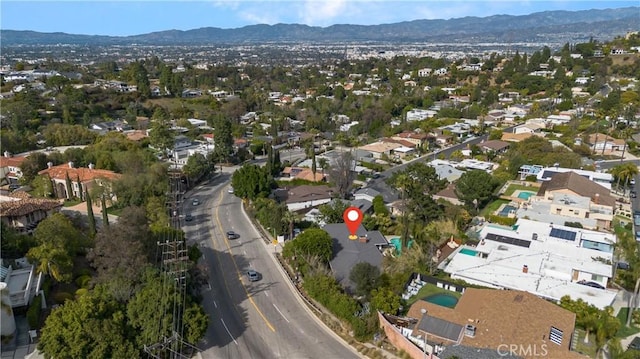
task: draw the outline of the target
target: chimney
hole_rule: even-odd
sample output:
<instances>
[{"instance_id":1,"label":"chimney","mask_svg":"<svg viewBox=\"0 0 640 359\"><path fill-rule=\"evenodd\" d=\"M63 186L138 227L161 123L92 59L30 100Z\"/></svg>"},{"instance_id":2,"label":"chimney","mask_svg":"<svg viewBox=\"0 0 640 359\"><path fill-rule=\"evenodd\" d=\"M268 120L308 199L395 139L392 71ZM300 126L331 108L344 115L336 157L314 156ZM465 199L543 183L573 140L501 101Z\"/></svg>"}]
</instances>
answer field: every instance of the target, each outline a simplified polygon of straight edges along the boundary
<instances>
[{"instance_id":1,"label":"chimney","mask_svg":"<svg viewBox=\"0 0 640 359\"><path fill-rule=\"evenodd\" d=\"M93 163L89 163L88 168L92 170L93 168L94 170L94 164Z\"/></svg>"},{"instance_id":2,"label":"chimney","mask_svg":"<svg viewBox=\"0 0 640 359\"><path fill-rule=\"evenodd\" d=\"M69 169L70 168L74 168L74 166L73 162L69 161L71 162L68 162Z\"/></svg>"},{"instance_id":3,"label":"chimney","mask_svg":"<svg viewBox=\"0 0 640 359\"><path fill-rule=\"evenodd\" d=\"M10 153L8 151L4 151L4 157L11 157Z\"/></svg>"},{"instance_id":4,"label":"chimney","mask_svg":"<svg viewBox=\"0 0 640 359\"><path fill-rule=\"evenodd\" d=\"M594 197L594 202L595 204L599 204L599 197L600 197L599 193L596 193Z\"/></svg>"},{"instance_id":5,"label":"chimney","mask_svg":"<svg viewBox=\"0 0 640 359\"><path fill-rule=\"evenodd\" d=\"M47 166L49 169L53 167L53 162L49 162L48 161Z\"/></svg>"},{"instance_id":6,"label":"chimney","mask_svg":"<svg viewBox=\"0 0 640 359\"><path fill-rule=\"evenodd\" d=\"M523 265L522 272L524 273L528 273L528 267L527 265Z\"/></svg>"}]
</instances>

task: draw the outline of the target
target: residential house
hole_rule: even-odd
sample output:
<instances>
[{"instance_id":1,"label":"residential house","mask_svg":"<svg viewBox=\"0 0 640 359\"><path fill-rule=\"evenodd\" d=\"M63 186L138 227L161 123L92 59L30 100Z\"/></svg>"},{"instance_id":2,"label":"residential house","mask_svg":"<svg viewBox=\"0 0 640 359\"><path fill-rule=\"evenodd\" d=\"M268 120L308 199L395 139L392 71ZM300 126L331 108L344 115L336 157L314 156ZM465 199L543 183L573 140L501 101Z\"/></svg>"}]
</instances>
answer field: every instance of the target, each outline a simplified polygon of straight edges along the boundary
<instances>
[{"instance_id":1,"label":"residential house","mask_svg":"<svg viewBox=\"0 0 640 359\"><path fill-rule=\"evenodd\" d=\"M443 131L447 131L449 132L454 136L459 139L462 139L468 136L471 130L470 126L468 124L464 123L456 123L451 125L440 127L439 129Z\"/></svg>"},{"instance_id":2,"label":"residential house","mask_svg":"<svg viewBox=\"0 0 640 359\"><path fill-rule=\"evenodd\" d=\"M12 264L7 264L4 260L0 266L0 282L5 285L3 289L8 289L11 308L8 309L11 314L13 308L26 308L40 291L43 278L43 274L37 272L34 265L30 263L26 258L22 258L12 261ZM14 316L5 316L3 312L3 320L11 320ZM3 321L2 326L4 329L5 324ZM3 305L6 304L3 297ZM7 310L3 306L2 311Z\"/></svg>"},{"instance_id":3,"label":"residential house","mask_svg":"<svg viewBox=\"0 0 640 359\"><path fill-rule=\"evenodd\" d=\"M0 220L3 225L14 229L20 232L28 233L34 229L43 220L52 214L58 212L62 206L62 202L58 200L39 198L32 198L28 193L21 191L17 191L7 196L0 196Z\"/></svg>"},{"instance_id":4,"label":"residential house","mask_svg":"<svg viewBox=\"0 0 640 359\"><path fill-rule=\"evenodd\" d=\"M412 109L406 112L406 121L409 122L427 120L425 119L431 118L437 115L437 111L425 109Z\"/></svg>"},{"instance_id":5,"label":"residential house","mask_svg":"<svg viewBox=\"0 0 640 359\"><path fill-rule=\"evenodd\" d=\"M436 159L426 164L434 168L440 180L441 179L445 179L449 182L455 182L464 172L458 169L449 161Z\"/></svg>"},{"instance_id":6,"label":"residential house","mask_svg":"<svg viewBox=\"0 0 640 359\"><path fill-rule=\"evenodd\" d=\"M9 153L5 151L4 156L0 157L0 184L17 184L22 176L22 171L21 166L24 161L27 157L25 156L12 157Z\"/></svg>"},{"instance_id":7,"label":"residential house","mask_svg":"<svg viewBox=\"0 0 640 359\"><path fill-rule=\"evenodd\" d=\"M515 290L505 291L489 289L467 288L453 309L418 299L410 308L406 316L410 324L400 328L406 339L414 342L426 353L435 353L440 358L449 358L455 356L462 359L492 359L503 357L531 359L541 357L571 359L586 359L587 356L572 351L572 341L574 337L576 314L524 291ZM419 359L420 355L414 355L415 359ZM391 335L396 340L401 338Z\"/></svg>"},{"instance_id":8,"label":"residential house","mask_svg":"<svg viewBox=\"0 0 640 359\"><path fill-rule=\"evenodd\" d=\"M552 167L546 167L540 170L537 175L537 181L540 182L549 181L555 176L562 173L570 172L574 172L592 181L609 190L610 190L613 182L613 176L609 173L599 172L577 169L565 168L557 166Z\"/></svg>"},{"instance_id":9,"label":"residential house","mask_svg":"<svg viewBox=\"0 0 640 359\"><path fill-rule=\"evenodd\" d=\"M394 150L403 146L401 144L388 142L379 141L364 146L358 147L358 149L372 153L373 158L378 159L382 158L384 156L391 156L393 150Z\"/></svg>"},{"instance_id":10,"label":"residential house","mask_svg":"<svg viewBox=\"0 0 640 359\"><path fill-rule=\"evenodd\" d=\"M533 136L535 136L533 134L529 133L515 133L503 132L501 139L502 141L511 142L520 142L524 140Z\"/></svg>"},{"instance_id":11,"label":"residential house","mask_svg":"<svg viewBox=\"0 0 640 359\"><path fill-rule=\"evenodd\" d=\"M285 203L289 211L307 210L330 202L335 194L332 188L325 185L316 186L312 185L302 185L293 188L276 191L275 195L280 201Z\"/></svg>"},{"instance_id":12,"label":"residential house","mask_svg":"<svg viewBox=\"0 0 640 359\"><path fill-rule=\"evenodd\" d=\"M292 180L297 179L309 181L314 182L326 182L327 176L324 171L318 168L314 176L312 169L308 168L298 167L285 167L282 172L282 178Z\"/></svg>"},{"instance_id":13,"label":"residential house","mask_svg":"<svg viewBox=\"0 0 640 359\"><path fill-rule=\"evenodd\" d=\"M432 73L432 69L430 68L422 68L417 71L418 77L427 77L431 75Z\"/></svg>"},{"instance_id":14,"label":"residential house","mask_svg":"<svg viewBox=\"0 0 640 359\"><path fill-rule=\"evenodd\" d=\"M399 140L411 142L417 148L423 148L425 144L430 137L428 134L419 132L408 131L404 131L391 137L391 139L395 140Z\"/></svg>"},{"instance_id":15,"label":"residential house","mask_svg":"<svg viewBox=\"0 0 640 359\"><path fill-rule=\"evenodd\" d=\"M476 247L462 246L438 267L456 279L461 279L471 284L494 288L526 291L548 300L558 301L567 294L574 300L579 298L599 308L603 308L612 304L617 294L616 290L602 289L607 287L613 275L613 252L616 241L615 234L605 233L519 218L514 226L485 225L479 233L480 242Z\"/></svg>"},{"instance_id":16,"label":"residential house","mask_svg":"<svg viewBox=\"0 0 640 359\"><path fill-rule=\"evenodd\" d=\"M622 151L625 145L624 139L616 139L610 136L600 133L590 134L587 138L587 143L592 151L600 151L607 152L618 151Z\"/></svg>"},{"instance_id":17,"label":"residential house","mask_svg":"<svg viewBox=\"0 0 640 359\"><path fill-rule=\"evenodd\" d=\"M525 123L514 128L514 133L517 134L527 133L531 134L542 135L542 130L546 128L545 120L540 121L536 121L535 120L530 120Z\"/></svg>"},{"instance_id":18,"label":"residential house","mask_svg":"<svg viewBox=\"0 0 640 359\"><path fill-rule=\"evenodd\" d=\"M438 192L432 196L434 200L442 199L454 205L459 205L461 206L465 204L458 197L455 191L455 184L450 182L447 187L442 190Z\"/></svg>"},{"instance_id":19,"label":"residential house","mask_svg":"<svg viewBox=\"0 0 640 359\"><path fill-rule=\"evenodd\" d=\"M111 183L121 178L121 175L109 170L95 169L92 163L88 168L76 168L72 161L67 164L62 164L54 167L50 162L48 168L39 172L39 175L48 176L52 183L53 191L56 198L70 199L75 197L78 198L84 198L85 192L96 185L104 187L109 195L109 200L113 200L114 196L111 192ZM67 186L67 178L69 182L70 190Z\"/></svg>"},{"instance_id":20,"label":"residential house","mask_svg":"<svg viewBox=\"0 0 640 359\"><path fill-rule=\"evenodd\" d=\"M484 154L490 151L497 154L501 154L505 153L508 149L511 143L499 140L489 140L483 142L478 145Z\"/></svg>"},{"instance_id":21,"label":"residential house","mask_svg":"<svg viewBox=\"0 0 640 359\"><path fill-rule=\"evenodd\" d=\"M335 277L346 291L353 294L355 290L355 285L349 278L352 268L357 264L363 262L368 263L380 269L382 264L382 249L390 245L383 235L378 231L367 231L365 227L360 225L355 234L358 238L354 240L349 238L350 234L344 223L336 223L334 224L327 224L321 228L330 235L333 241L333 253L330 263L330 267Z\"/></svg>"},{"instance_id":22,"label":"residential house","mask_svg":"<svg viewBox=\"0 0 640 359\"><path fill-rule=\"evenodd\" d=\"M182 97L185 98L192 98L199 97L203 95L202 91L197 89L186 89L182 91Z\"/></svg>"},{"instance_id":23,"label":"residential house","mask_svg":"<svg viewBox=\"0 0 640 359\"><path fill-rule=\"evenodd\" d=\"M590 222L596 222L588 227L604 229L610 229L612 224L616 206L616 199L610 195L610 190L582 176L575 172L571 171L554 175L551 180L543 182L537 194L536 202L546 202L549 206L549 213L555 215L578 219L590 219ZM522 213L531 216L531 209Z\"/></svg>"},{"instance_id":24,"label":"residential house","mask_svg":"<svg viewBox=\"0 0 640 359\"><path fill-rule=\"evenodd\" d=\"M364 200L372 203L373 202L375 197L381 195L381 193L371 188L366 187L364 188L358 189L354 194L355 201L356 200Z\"/></svg>"}]
</instances>

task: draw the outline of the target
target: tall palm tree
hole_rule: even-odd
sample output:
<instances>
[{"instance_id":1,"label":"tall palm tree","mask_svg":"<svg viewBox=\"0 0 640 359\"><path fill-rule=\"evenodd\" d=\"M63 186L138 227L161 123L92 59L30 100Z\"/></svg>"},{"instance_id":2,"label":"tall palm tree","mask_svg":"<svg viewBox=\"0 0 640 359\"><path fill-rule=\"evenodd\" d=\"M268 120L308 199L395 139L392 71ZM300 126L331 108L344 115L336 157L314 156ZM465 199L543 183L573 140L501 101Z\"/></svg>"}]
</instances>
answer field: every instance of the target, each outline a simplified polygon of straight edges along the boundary
<instances>
[{"instance_id":1,"label":"tall palm tree","mask_svg":"<svg viewBox=\"0 0 640 359\"><path fill-rule=\"evenodd\" d=\"M36 271L50 276L55 280L59 282L63 281L67 281L71 279L71 274L73 266L73 261L69 254L65 249L56 247L51 243L44 243L36 247L30 249L27 255L29 259L37 261Z\"/></svg>"},{"instance_id":2,"label":"tall palm tree","mask_svg":"<svg viewBox=\"0 0 640 359\"><path fill-rule=\"evenodd\" d=\"M620 187L620 181L626 188L626 186L634 176L638 174L638 167L633 163L625 163L619 165L612 168L611 173L617 180L617 187Z\"/></svg>"},{"instance_id":3,"label":"tall palm tree","mask_svg":"<svg viewBox=\"0 0 640 359\"><path fill-rule=\"evenodd\" d=\"M300 215L294 212L290 211L285 211L283 217L283 221L288 224L289 232L289 240L293 239L293 234L294 226L295 222L299 220L300 219Z\"/></svg>"}]
</instances>

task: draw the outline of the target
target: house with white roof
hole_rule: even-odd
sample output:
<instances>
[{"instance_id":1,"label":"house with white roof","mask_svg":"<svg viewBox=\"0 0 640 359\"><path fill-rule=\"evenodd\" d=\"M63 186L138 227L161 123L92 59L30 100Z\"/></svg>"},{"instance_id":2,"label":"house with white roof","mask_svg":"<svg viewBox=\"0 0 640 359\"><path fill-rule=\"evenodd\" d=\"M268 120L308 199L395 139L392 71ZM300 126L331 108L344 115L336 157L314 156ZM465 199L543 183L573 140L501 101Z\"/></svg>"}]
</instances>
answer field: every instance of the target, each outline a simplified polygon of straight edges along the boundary
<instances>
[{"instance_id":1,"label":"house with white roof","mask_svg":"<svg viewBox=\"0 0 640 359\"><path fill-rule=\"evenodd\" d=\"M412 109L406 112L406 121L408 122L417 121L421 121L426 119L431 118L437 115L437 111L433 110L423 109Z\"/></svg>"},{"instance_id":2,"label":"house with white roof","mask_svg":"<svg viewBox=\"0 0 640 359\"><path fill-rule=\"evenodd\" d=\"M613 275L613 252L617 237L613 234L604 233L523 219L519 219L513 227L486 224L479 233L480 243L475 247L461 246L448 257L439 267L456 279L461 279L472 284L502 289L523 290L549 300L559 301L563 296L568 295L574 300L579 298L599 308L603 308L612 304L618 291L606 289Z\"/></svg>"}]
</instances>

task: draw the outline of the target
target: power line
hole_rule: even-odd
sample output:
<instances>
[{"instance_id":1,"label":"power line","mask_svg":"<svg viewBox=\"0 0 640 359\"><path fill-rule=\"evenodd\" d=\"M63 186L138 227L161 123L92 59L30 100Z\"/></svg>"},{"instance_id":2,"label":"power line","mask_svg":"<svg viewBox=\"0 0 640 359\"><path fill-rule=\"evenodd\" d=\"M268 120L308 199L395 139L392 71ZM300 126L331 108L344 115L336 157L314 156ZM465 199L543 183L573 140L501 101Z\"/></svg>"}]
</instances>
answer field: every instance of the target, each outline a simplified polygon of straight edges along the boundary
<instances>
[{"instance_id":1,"label":"power line","mask_svg":"<svg viewBox=\"0 0 640 359\"><path fill-rule=\"evenodd\" d=\"M169 174L169 192L167 196L167 207L170 212L169 228L162 234L162 240L157 243L160 256L160 262L162 281L160 296L161 301L159 307L160 313L156 340L154 344L144 346L144 350L149 356L159 359L175 359L190 358L183 352L187 350L191 352L200 350L183 340L185 326L183 316L187 301L187 277L189 265L189 259L184 238L180 235L182 213L180 209L184 194L182 172L171 170ZM172 301L172 307L168 308L164 302L165 298ZM168 322L166 315L172 316ZM168 331L172 334L167 337Z\"/></svg>"}]
</instances>

